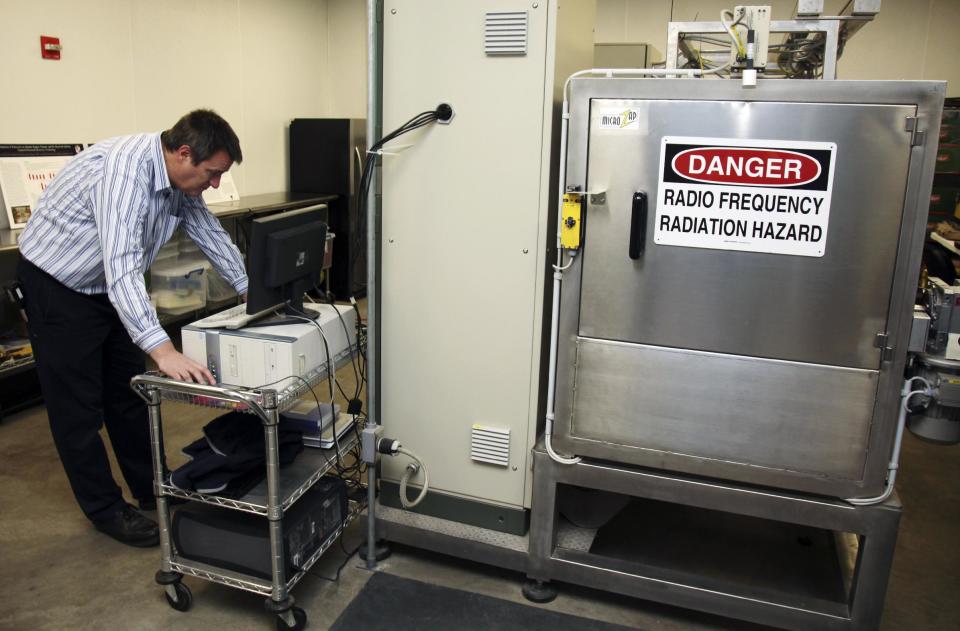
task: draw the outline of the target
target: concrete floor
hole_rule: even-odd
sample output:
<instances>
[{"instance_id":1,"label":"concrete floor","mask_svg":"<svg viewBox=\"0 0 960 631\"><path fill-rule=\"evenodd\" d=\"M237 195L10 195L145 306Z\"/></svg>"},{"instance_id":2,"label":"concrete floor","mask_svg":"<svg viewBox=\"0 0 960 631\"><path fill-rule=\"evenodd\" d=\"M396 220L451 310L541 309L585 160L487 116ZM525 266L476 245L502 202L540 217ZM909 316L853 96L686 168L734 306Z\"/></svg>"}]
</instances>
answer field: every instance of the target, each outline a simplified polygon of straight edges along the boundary
<instances>
[{"instance_id":1,"label":"concrete floor","mask_svg":"<svg viewBox=\"0 0 960 631\"><path fill-rule=\"evenodd\" d=\"M170 609L153 579L159 560L159 549L130 549L95 531L81 514L71 494L51 440L44 407L36 407L3 419L0 429L0 629L122 629L126 631L157 629L273 629L275 623L264 611L262 597L195 579L186 579L194 594L193 608L185 614ZM882 625L883 630L960 630L960 545L960 447L931 446L910 436L906 437L898 490L905 508ZM563 584L558 598L544 608L647 630L761 629L755 625ZM519 592L524 576L410 548L394 547L394 554L377 570L527 604ZM310 629L327 629L371 575L356 556L348 562L336 583L309 575L293 590L298 604L308 612ZM192 440L212 411L166 402L163 407L166 444L180 446ZM336 545L312 570L331 577L345 556ZM344 536L347 549L356 547L364 533L357 523ZM180 455L167 448L171 466L180 463ZM349 367L340 372L343 382L352 379Z\"/></svg>"}]
</instances>

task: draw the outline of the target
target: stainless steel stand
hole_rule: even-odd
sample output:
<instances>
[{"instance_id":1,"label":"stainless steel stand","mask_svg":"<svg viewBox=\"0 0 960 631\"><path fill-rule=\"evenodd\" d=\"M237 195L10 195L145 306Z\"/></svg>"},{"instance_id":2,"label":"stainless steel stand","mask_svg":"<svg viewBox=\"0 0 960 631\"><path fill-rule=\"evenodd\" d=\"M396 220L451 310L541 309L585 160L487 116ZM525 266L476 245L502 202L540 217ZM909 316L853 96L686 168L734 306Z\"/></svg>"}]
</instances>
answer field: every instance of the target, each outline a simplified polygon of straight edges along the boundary
<instances>
[{"instance_id":1,"label":"stainless steel stand","mask_svg":"<svg viewBox=\"0 0 960 631\"><path fill-rule=\"evenodd\" d=\"M559 465L543 450L542 443L534 450L534 483L531 522L528 576L539 585L548 580L559 580L631 596L788 629L874 629L878 627L893 556L902 507L895 496L880 505L856 507L839 500L744 487L706 479L681 477L653 471L585 460L575 465ZM778 589L776 585L759 586L716 579L701 572L670 568L567 548L558 539L558 486L562 484L607 491L647 499L855 535L859 543L845 602L834 602Z\"/></svg>"}]
</instances>

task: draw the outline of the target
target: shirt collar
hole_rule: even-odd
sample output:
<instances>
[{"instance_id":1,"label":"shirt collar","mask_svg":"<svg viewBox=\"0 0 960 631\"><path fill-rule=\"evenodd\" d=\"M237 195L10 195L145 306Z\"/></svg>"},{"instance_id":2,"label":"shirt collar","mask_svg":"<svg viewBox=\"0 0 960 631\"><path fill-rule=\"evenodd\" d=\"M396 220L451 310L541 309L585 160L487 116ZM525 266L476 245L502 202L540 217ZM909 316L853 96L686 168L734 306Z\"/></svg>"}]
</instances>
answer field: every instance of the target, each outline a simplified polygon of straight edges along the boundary
<instances>
[{"instance_id":1,"label":"shirt collar","mask_svg":"<svg viewBox=\"0 0 960 631\"><path fill-rule=\"evenodd\" d=\"M166 167L161 139L158 132L153 139L153 155L155 164L154 169L154 177L153 182L154 192L160 193L165 191L172 192L173 190Z\"/></svg>"}]
</instances>

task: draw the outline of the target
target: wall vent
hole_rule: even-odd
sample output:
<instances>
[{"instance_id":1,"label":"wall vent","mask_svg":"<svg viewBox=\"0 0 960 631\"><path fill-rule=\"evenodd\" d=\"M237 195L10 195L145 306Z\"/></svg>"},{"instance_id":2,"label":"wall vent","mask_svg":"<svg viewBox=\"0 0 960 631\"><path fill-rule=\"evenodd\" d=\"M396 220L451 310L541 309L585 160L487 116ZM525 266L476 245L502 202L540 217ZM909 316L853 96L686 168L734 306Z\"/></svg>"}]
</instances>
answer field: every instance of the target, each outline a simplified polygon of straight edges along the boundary
<instances>
[{"instance_id":1,"label":"wall vent","mask_svg":"<svg viewBox=\"0 0 960 631\"><path fill-rule=\"evenodd\" d=\"M486 54L499 56L508 55L526 55L527 51L528 21L528 15L526 11L518 11L514 12L486 12L484 41Z\"/></svg>"},{"instance_id":2,"label":"wall vent","mask_svg":"<svg viewBox=\"0 0 960 631\"><path fill-rule=\"evenodd\" d=\"M471 458L475 461L507 467L509 463L510 453L510 430L490 427L476 424L472 426L471 453Z\"/></svg>"}]
</instances>

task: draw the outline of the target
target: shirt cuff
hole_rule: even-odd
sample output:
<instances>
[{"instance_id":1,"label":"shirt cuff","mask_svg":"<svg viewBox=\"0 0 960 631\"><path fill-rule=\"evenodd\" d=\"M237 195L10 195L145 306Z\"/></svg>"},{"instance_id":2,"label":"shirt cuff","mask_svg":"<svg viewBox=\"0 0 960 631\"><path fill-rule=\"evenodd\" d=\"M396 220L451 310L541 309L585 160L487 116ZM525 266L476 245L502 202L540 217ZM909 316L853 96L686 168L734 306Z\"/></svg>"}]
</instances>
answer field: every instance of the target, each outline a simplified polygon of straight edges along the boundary
<instances>
[{"instance_id":1,"label":"shirt cuff","mask_svg":"<svg viewBox=\"0 0 960 631\"><path fill-rule=\"evenodd\" d=\"M247 291L248 287L248 277L244 276L233 286L236 292L241 295Z\"/></svg>"},{"instance_id":2,"label":"shirt cuff","mask_svg":"<svg viewBox=\"0 0 960 631\"><path fill-rule=\"evenodd\" d=\"M156 348L166 342L170 341L169 337L159 324L154 327L149 328L132 341L146 353L149 353Z\"/></svg>"}]
</instances>

